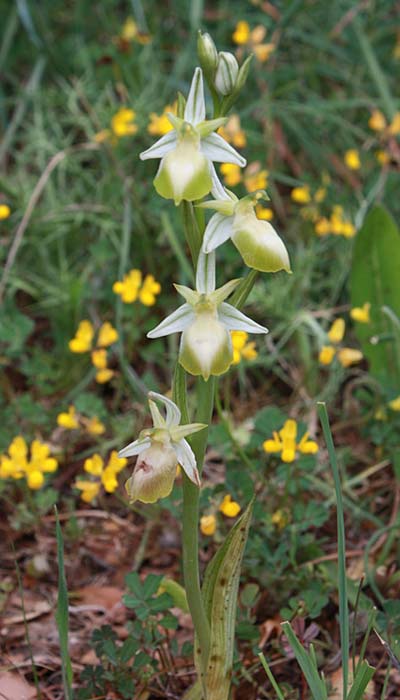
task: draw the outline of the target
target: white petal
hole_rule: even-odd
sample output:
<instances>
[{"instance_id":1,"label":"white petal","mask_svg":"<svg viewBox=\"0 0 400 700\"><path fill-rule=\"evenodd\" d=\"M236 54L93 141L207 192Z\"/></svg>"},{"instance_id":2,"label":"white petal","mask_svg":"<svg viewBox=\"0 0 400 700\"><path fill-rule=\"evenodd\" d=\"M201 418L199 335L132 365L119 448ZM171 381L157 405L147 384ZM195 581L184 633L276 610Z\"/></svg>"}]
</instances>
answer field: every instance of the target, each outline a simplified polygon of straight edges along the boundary
<instances>
[{"instance_id":1,"label":"white petal","mask_svg":"<svg viewBox=\"0 0 400 700\"><path fill-rule=\"evenodd\" d=\"M185 303L167 317L155 328L147 334L147 338L156 338L161 337L185 330L193 321L195 317L192 307L189 304Z\"/></svg>"},{"instance_id":2,"label":"white petal","mask_svg":"<svg viewBox=\"0 0 400 700\"><path fill-rule=\"evenodd\" d=\"M195 125L204 120L206 112L205 111L204 91L203 84L203 77L201 68L197 67L195 70L190 89L185 108L184 117L185 121Z\"/></svg>"},{"instance_id":3,"label":"white petal","mask_svg":"<svg viewBox=\"0 0 400 700\"><path fill-rule=\"evenodd\" d=\"M268 333L268 329L255 322L240 311L231 305L226 303L221 303L218 309L218 316L220 320L228 330L239 330L257 334Z\"/></svg>"},{"instance_id":4,"label":"white petal","mask_svg":"<svg viewBox=\"0 0 400 700\"><path fill-rule=\"evenodd\" d=\"M184 439L173 445L177 456L178 461L181 466L190 480L200 488L200 477L197 468L195 456L188 442Z\"/></svg>"},{"instance_id":5,"label":"white petal","mask_svg":"<svg viewBox=\"0 0 400 700\"><path fill-rule=\"evenodd\" d=\"M213 186L211 191L214 198L217 199L226 199L231 200L231 197L227 193L218 176L215 168L213 164L211 164L211 174Z\"/></svg>"},{"instance_id":6,"label":"white petal","mask_svg":"<svg viewBox=\"0 0 400 700\"><path fill-rule=\"evenodd\" d=\"M178 426L180 422L181 418L181 413L177 405L170 399L158 393L150 391L148 395L150 399L155 399L160 402L165 406L166 412L166 421L167 427Z\"/></svg>"},{"instance_id":7,"label":"white petal","mask_svg":"<svg viewBox=\"0 0 400 700\"><path fill-rule=\"evenodd\" d=\"M213 252L208 255L201 251L200 252L197 263L196 280L196 288L198 292L206 294L215 290L215 253Z\"/></svg>"},{"instance_id":8,"label":"white petal","mask_svg":"<svg viewBox=\"0 0 400 700\"><path fill-rule=\"evenodd\" d=\"M145 160L155 158L160 158L164 157L167 153L175 148L177 143L177 134L174 129L163 136L158 140L149 148L140 154L140 159Z\"/></svg>"},{"instance_id":9,"label":"white petal","mask_svg":"<svg viewBox=\"0 0 400 700\"><path fill-rule=\"evenodd\" d=\"M241 156L238 152L219 135L215 133L213 133L201 140L201 150L204 155L212 161L219 162L237 164L243 168L246 164L246 159Z\"/></svg>"},{"instance_id":10,"label":"white petal","mask_svg":"<svg viewBox=\"0 0 400 700\"><path fill-rule=\"evenodd\" d=\"M119 458L134 456L139 454L150 447L151 443L151 439L148 437L144 438L140 438L127 445L127 446L121 449L118 453Z\"/></svg>"},{"instance_id":11,"label":"white petal","mask_svg":"<svg viewBox=\"0 0 400 700\"><path fill-rule=\"evenodd\" d=\"M204 235L202 248L205 253L209 253L224 243L232 234L233 216L229 216L227 217L216 212L211 218L207 225Z\"/></svg>"}]
</instances>

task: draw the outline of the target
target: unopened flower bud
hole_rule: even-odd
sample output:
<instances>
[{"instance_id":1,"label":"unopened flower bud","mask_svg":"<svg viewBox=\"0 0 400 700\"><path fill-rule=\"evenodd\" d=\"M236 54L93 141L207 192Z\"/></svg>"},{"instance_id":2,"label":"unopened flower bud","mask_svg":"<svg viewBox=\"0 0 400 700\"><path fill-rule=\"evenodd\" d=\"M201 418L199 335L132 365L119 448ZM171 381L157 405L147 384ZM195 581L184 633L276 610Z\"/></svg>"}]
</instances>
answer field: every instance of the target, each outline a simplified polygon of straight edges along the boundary
<instances>
[{"instance_id":1,"label":"unopened flower bud","mask_svg":"<svg viewBox=\"0 0 400 700\"><path fill-rule=\"evenodd\" d=\"M198 36L197 47L198 55L201 67L207 80L214 80L218 62L218 53L214 42L209 33L202 34L199 30Z\"/></svg>"},{"instance_id":2,"label":"unopened flower bud","mask_svg":"<svg viewBox=\"0 0 400 700\"><path fill-rule=\"evenodd\" d=\"M225 96L229 95L234 91L239 70L239 66L235 57L232 53L226 52L220 52L218 56L218 63L215 78L215 86L217 90L221 95Z\"/></svg>"}]
</instances>

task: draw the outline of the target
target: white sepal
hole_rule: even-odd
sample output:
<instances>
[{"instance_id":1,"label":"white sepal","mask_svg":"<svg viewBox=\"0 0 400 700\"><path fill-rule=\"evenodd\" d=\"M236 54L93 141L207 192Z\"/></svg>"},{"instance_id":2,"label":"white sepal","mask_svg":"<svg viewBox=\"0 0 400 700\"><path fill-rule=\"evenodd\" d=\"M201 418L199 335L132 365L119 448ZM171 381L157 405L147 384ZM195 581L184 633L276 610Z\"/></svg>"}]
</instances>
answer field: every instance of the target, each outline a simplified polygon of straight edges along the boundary
<instances>
[{"instance_id":1,"label":"white sepal","mask_svg":"<svg viewBox=\"0 0 400 700\"><path fill-rule=\"evenodd\" d=\"M240 330L255 334L265 334L269 332L268 329L255 322L240 311L231 305L226 303L221 303L218 309L218 316L220 320L228 330Z\"/></svg>"},{"instance_id":2,"label":"white sepal","mask_svg":"<svg viewBox=\"0 0 400 700\"><path fill-rule=\"evenodd\" d=\"M204 98L203 77L201 68L197 67L195 70L190 89L185 108L184 117L185 120L193 125L197 124L205 119L205 103Z\"/></svg>"},{"instance_id":3,"label":"white sepal","mask_svg":"<svg viewBox=\"0 0 400 700\"><path fill-rule=\"evenodd\" d=\"M185 300L189 304L193 306L197 303L199 296L197 292L190 288L184 285L174 284L174 286L177 291Z\"/></svg>"},{"instance_id":4,"label":"white sepal","mask_svg":"<svg viewBox=\"0 0 400 700\"><path fill-rule=\"evenodd\" d=\"M217 213L212 216L205 229L202 248L205 253L210 253L225 242L232 235L233 216L227 216Z\"/></svg>"},{"instance_id":5,"label":"white sepal","mask_svg":"<svg viewBox=\"0 0 400 700\"><path fill-rule=\"evenodd\" d=\"M177 456L177 460L185 472L187 476L196 486L200 487L200 477L197 469L195 456L188 442L184 438L177 443L173 445Z\"/></svg>"},{"instance_id":6,"label":"white sepal","mask_svg":"<svg viewBox=\"0 0 400 700\"><path fill-rule=\"evenodd\" d=\"M202 251L200 251L197 264L196 277L196 288L198 292L206 294L215 290L215 253L206 254Z\"/></svg>"},{"instance_id":7,"label":"white sepal","mask_svg":"<svg viewBox=\"0 0 400 700\"><path fill-rule=\"evenodd\" d=\"M166 410L166 417L165 422L167 428L178 426L180 422L181 418L181 413L178 407L172 400L167 397L156 392L151 391L148 395L150 400L155 399L163 404Z\"/></svg>"},{"instance_id":8,"label":"white sepal","mask_svg":"<svg viewBox=\"0 0 400 700\"><path fill-rule=\"evenodd\" d=\"M151 146L140 154L140 159L144 160L156 158L162 158L169 152L175 148L177 143L177 133L173 130L164 135Z\"/></svg>"},{"instance_id":9,"label":"white sepal","mask_svg":"<svg viewBox=\"0 0 400 700\"><path fill-rule=\"evenodd\" d=\"M151 444L151 440L148 436L144 438L139 438L120 450L118 453L119 458L134 456L138 455L145 450L149 448Z\"/></svg>"},{"instance_id":10,"label":"white sepal","mask_svg":"<svg viewBox=\"0 0 400 700\"><path fill-rule=\"evenodd\" d=\"M185 303L167 317L151 331L147 335L148 338L155 338L162 337L174 333L183 331L195 320L195 315L190 304Z\"/></svg>"},{"instance_id":11,"label":"white sepal","mask_svg":"<svg viewBox=\"0 0 400 700\"><path fill-rule=\"evenodd\" d=\"M179 425L172 427L169 431L171 437L171 441L174 443L178 442L182 440L186 437L202 430L207 427L207 424L201 423L191 423L193 424Z\"/></svg>"},{"instance_id":12,"label":"white sepal","mask_svg":"<svg viewBox=\"0 0 400 700\"><path fill-rule=\"evenodd\" d=\"M201 140L201 145L200 147L203 154L210 160L217 162L236 164L242 167L246 166L246 159L244 158L229 144L218 134L212 133Z\"/></svg>"}]
</instances>

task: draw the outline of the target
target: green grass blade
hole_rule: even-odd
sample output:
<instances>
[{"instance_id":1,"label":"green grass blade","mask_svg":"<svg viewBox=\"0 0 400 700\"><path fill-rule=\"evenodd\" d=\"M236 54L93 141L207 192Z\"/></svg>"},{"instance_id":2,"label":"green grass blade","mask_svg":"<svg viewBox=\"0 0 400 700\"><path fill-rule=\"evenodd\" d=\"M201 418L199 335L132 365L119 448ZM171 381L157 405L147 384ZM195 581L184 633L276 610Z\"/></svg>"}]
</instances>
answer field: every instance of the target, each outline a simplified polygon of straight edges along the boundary
<instances>
[{"instance_id":1,"label":"green grass blade","mask_svg":"<svg viewBox=\"0 0 400 700\"><path fill-rule=\"evenodd\" d=\"M355 18L353 21L354 30L358 40L366 63L369 69L371 76L380 95L389 119L393 119L396 112L396 104L392 96L388 83L387 76L381 67L376 57L376 55L370 42L363 30L359 19Z\"/></svg>"},{"instance_id":2,"label":"green grass blade","mask_svg":"<svg viewBox=\"0 0 400 700\"><path fill-rule=\"evenodd\" d=\"M68 594L64 563L64 549L63 538L57 510L55 507L56 523L57 555L58 561L58 590L57 609L55 617L59 635L60 649L62 665L62 671L64 694L65 700L72 700L73 696L72 691L72 669L68 646L69 619L68 606Z\"/></svg>"},{"instance_id":3,"label":"green grass blade","mask_svg":"<svg viewBox=\"0 0 400 700\"><path fill-rule=\"evenodd\" d=\"M337 515L338 562L339 613L340 631L342 662L343 686L343 700L347 699L349 658L349 622L346 565L345 535L343 506L340 477L326 406L324 402L318 402L318 412L322 427L328 451L329 459L333 475L336 495Z\"/></svg>"},{"instance_id":4,"label":"green grass blade","mask_svg":"<svg viewBox=\"0 0 400 700\"><path fill-rule=\"evenodd\" d=\"M318 670L312 657L304 648L297 638L289 622L282 623L282 627L299 664L306 679L313 698L313 700L328 700L326 685L324 679L319 675Z\"/></svg>"},{"instance_id":5,"label":"green grass blade","mask_svg":"<svg viewBox=\"0 0 400 700\"><path fill-rule=\"evenodd\" d=\"M285 700L281 690L278 685L270 669L263 653L261 651L258 655L261 663L264 669L273 688L276 693L278 700Z\"/></svg>"},{"instance_id":6,"label":"green grass blade","mask_svg":"<svg viewBox=\"0 0 400 700\"><path fill-rule=\"evenodd\" d=\"M367 661L363 661L359 666L351 689L348 695L348 700L363 700L365 690L373 675L374 675L375 669L369 665Z\"/></svg>"}]
</instances>

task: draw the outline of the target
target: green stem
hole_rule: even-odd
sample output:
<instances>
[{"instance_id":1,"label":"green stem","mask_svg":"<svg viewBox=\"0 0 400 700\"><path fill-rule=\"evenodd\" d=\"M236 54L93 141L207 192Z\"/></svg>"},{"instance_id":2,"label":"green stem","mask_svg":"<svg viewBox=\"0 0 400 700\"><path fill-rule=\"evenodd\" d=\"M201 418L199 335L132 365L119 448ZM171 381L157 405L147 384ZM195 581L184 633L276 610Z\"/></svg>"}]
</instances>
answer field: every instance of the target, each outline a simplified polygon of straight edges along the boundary
<instances>
[{"instance_id":1,"label":"green stem","mask_svg":"<svg viewBox=\"0 0 400 700\"><path fill-rule=\"evenodd\" d=\"M198 544L199 499L200 491L183 473L183 504L182 527L183 568L185 589L199 647L197 651L201 661L201 672L205 674L208 660L210 645L210 625L205 611L200 584ZM215 380L212 376L206 383L201 377L197 381L197 404L196 421L209 424L211 420L214 402ZM183 423L189 422L189 418L186 401L186 376L184 371L178 363L174 375L173 398L181 410ZM208 428L193 435L189 440L195 456L198 469L201 475L208 436Z\"/></svg>"}]
</instances>

